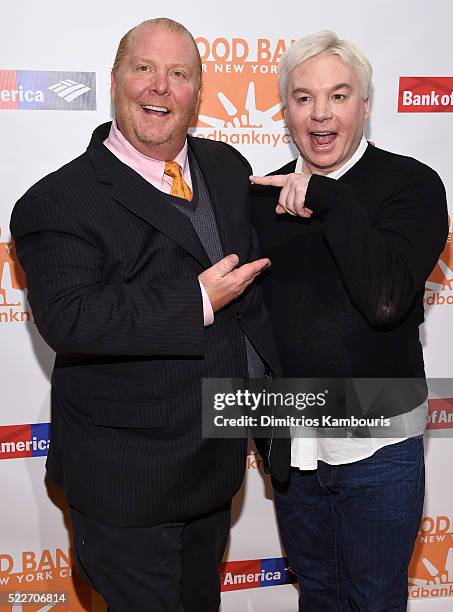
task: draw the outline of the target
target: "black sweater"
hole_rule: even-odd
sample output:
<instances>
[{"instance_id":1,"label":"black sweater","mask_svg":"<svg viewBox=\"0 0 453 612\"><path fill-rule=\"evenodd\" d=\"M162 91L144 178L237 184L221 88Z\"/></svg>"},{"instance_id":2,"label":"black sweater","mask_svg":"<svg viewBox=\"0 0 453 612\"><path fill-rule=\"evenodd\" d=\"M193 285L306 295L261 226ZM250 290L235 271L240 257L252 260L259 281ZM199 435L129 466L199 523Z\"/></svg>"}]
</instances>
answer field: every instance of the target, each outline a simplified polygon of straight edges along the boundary
<instances>
[{"instance_id":1,"label":"black sweater","mask_svg":"<svg viewBox=\"0 0 453 612\"><path fill-rule=\"evenodd\" d=\"M272 266L262 280L283 367L286 377L424 377L424 366L418 328L424 319L423 304L424 283L443 249L448 231L445 191L441 180L433 170L418 161L369 146L364 155L350 170L337 180L314 174L310 180L305 205L315 211L311 219L275 214L279 188L254 187L252 199L252 214L264 256L271 258ZM294 173L294 160L272 174Z\"/></svg>"}]
</instances>

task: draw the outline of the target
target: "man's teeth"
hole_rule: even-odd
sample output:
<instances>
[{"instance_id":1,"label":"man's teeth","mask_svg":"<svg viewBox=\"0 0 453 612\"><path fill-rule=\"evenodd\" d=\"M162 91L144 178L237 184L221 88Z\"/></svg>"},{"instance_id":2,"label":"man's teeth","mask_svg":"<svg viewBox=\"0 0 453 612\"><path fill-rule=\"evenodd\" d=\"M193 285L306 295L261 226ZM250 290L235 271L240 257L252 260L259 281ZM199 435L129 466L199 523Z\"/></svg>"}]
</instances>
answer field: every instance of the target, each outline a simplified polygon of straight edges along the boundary
<instances>
[{"instance_id":1,"label":"man's teeth","mask_svg":"<svg viewBox=\"0 0 453 612\"><path fill-rule=\"evenodd\" d=\"M169 111L167 108L158 106L150 105L142 105L142 108L145 110L150 110L164 113L168 113Z\"/></svg>"},{"instance_id":2,"label":"man's teeth","mask_svg":"<svg viewBox=\"0 0 453 612\"><path fill-rule=\"evenodd\" d=\"M337 133L333 132L311 132L312 135L319 136L323 136L334 135Z\"/></svg>"}]
</instances>

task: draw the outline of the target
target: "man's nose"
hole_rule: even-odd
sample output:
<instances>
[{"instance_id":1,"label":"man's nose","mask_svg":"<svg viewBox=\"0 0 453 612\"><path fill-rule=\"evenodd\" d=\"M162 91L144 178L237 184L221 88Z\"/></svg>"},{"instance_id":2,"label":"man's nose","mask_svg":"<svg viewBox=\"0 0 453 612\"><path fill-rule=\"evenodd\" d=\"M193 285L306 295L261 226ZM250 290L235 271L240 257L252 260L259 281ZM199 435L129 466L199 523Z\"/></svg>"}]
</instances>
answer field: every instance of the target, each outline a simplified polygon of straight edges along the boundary
<instances>
[{"instance_id":1,"label":"man's nose","mask_svg":"<svg viewBox=\"0 0 453 612\"><path fill-rule=\"evenodd\" d=\"M323 121L332 117L332 110L328 99L322 98L324 99L315 99L312 109L312 119L316 121Z\"/></svg>"},{"instance_id":2,"label":"man's nose","mask_svg":"<svg viewBox=\"0 0 453 612\"><path fill-rule=\"evenodd\" d=\"M162 71L157 71L151 76L150 88L160 95L163 95L169 92L169 82L167 73Z\"/></svg>"}]
</instances>

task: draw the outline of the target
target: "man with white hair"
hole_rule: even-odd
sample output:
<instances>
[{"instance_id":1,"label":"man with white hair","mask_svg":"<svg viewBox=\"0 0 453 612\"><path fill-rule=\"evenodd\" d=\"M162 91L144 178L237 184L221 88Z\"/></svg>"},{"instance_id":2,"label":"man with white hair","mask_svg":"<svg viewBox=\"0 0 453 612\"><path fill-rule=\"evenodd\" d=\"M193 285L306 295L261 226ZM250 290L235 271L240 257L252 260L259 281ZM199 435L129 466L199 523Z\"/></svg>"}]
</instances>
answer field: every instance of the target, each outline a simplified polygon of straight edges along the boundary
<instances>
[{"instance_id":1,"label":"man with white hair","mask_svg":"<svg viewBox=\"0 0 453 612\"><path fill-rule=\"evenodd\" d=\"M397 393L380 399L379 408L384 408L391 424L386 430L358 430L353 438L338 431L292 431L290 466L281 439L268 447L279 523L285 548L300 586L300 609L306 611L360 610L364 612L406 610L407 595L407 570L422 513L424 486L423 434L427 419L426 392L414 392L413 378L424 380L424 364L418 329L423 320L423 286L443 247L448 233L445 193L441 180L433 170L412 158L390 153L368 144L362 133L370 111L371 64L352 44L327 31L298 40L286 53L279 65L280 91L288 127L300 156L267 177L250 177L256 187L252 202L253 218L264 254L273 261L263 283L285 377L398 380Z\"/></svg>"}]
</instances>

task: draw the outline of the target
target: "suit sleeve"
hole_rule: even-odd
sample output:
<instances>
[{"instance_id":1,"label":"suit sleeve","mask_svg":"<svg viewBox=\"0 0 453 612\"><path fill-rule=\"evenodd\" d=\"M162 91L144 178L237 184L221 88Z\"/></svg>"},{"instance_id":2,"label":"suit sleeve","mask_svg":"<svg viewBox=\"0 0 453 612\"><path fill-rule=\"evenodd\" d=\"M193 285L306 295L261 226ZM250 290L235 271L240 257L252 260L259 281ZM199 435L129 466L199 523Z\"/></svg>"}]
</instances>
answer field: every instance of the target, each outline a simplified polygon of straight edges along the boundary
<instances>
[{"instance_id":1,"label":"suit sleeve","mask_svg":"<svg viewBox=\"0 0 453 612\"><path fill-rule=\"evenodd\" d=\"M442 183L436 172L421 164L401 172L398 179L400 185L371 216L363 202L359 201L351 185L315 174L310 180L306 198L307 206L313 210L315 215L325 216L325 238L336 262L344 285L352 301L370 324L378 326L395 323L406 314L416 294L421 291L444 246L448 232L448 223L445 191Z\"/></svg>"},{"instance_id":2,"label":"suit sleeve","mask_svg":"<svg viewBox=\"0 0 453 612\"><path fill-rule=\"evenodd\" d=\"M164 357L198 356L203 354L204 335L202 297L197 276L165 282L161 284L137 282L110 284L103 280L103 253L83 228L83 219L78 218L62 206L39 194L29 192L16 204L11 221L11 233L15 239L17 254L27 276L28 296L37 327L44 339L56 352L64 354L111 355L141 355Z\"/></svg>"}]
</instances>

